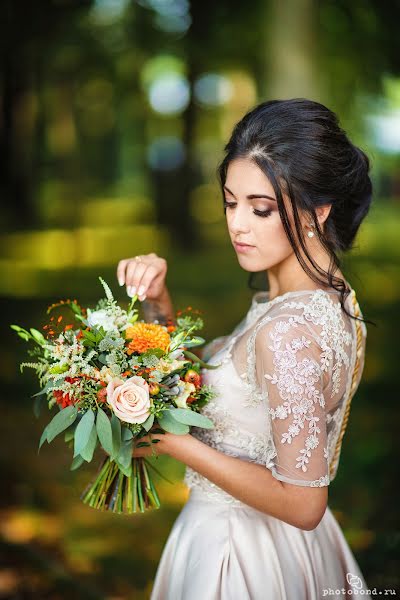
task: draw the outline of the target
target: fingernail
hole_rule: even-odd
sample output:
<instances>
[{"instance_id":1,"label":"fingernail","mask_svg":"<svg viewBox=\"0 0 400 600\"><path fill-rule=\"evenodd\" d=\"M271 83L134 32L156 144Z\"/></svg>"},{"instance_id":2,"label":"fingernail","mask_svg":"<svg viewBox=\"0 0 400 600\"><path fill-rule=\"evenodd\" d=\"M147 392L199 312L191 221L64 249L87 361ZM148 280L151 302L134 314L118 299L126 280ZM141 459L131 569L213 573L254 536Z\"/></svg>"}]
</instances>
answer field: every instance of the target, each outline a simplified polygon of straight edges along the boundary
<instances>
[{"instance_id":1,"label":"fingernail","mask_svg":"<svg viewBox=\"0 0 400 600\"><path fill-rule=\"evenodd\" d=\"M136 293L136 286L131 286L128 288L128 292L131 297L133 297Z\"/></svg>"},{"instance_id":2,"label":"fingernail","mask_svg":"<svg viewBox=\"0 0 400 600\"><path fill-rule=\"evenodd\" d=\"M139 299L141 302L145 300L146 299L146 295L145 294L141 296L139 296Z\"/></svg>"},{"instance_id":3,"label":"fingernail","mask_svg":"<svg viewBox=\"0 0 400 600\"><path fill-rule=\"evenodd\" d=\"M120 286L123 286L124 285L124 281L123 278L119 277L118 280Z\"/></svg>"},{"instance_id":4,"label":"fingernail","mask_svg":"<svg viewBox=\"0 0 400 600\"><path fill-rule=\"evenodd\" d=\"M145 286L144 285L140 285L138 291L138 295L141 296L144 294L145 290Z\"/></svg>"}]
</instances>

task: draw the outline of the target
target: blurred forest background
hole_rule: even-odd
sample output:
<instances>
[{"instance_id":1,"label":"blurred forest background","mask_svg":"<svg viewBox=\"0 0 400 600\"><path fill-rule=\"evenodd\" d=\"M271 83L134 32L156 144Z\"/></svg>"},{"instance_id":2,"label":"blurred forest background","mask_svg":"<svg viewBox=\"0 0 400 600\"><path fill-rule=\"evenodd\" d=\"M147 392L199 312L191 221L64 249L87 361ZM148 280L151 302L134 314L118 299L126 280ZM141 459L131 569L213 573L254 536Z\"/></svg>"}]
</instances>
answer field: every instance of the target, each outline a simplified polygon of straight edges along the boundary
<instances>
[{"instance_id":1,"label":"blurred forest background","mask_svg":"<svg viewBox=\"0 0 400 600\"><path fill-rule=\"evenodd\" d=\"M33 416L31 395L37 391L34 375L28 370L21 377L18 365L26 357L26 346L9 328L10 323L41 328L48 304L68 296L90 305L100 296L99 274L110 283L121 302L127 302L126 292L116 283L116 265L121 258L155 252L169 261L167 281L177 310L191 305L204 312L206 339L229 333L247 310L254 291L248 287L248 273L241 270L229 241L215 171L233 125L259 101L275 98L306 97L323 102L338 113L345 130L370 155L375 189L374 204L350 256L345 258L343 269L355 290L365 316L377 324L368 326L367 357L363 380L352 404L352 416L344 439L339 472L329 491L329 501L371 589L399 589L398 458L399 454L398 357L400 298L399 245L400 182L400 54L398 30L400 3L394 0L253 0L250 4L239 0L2 0L0 20L1 67L0 80L0 301L3 327L0 346L1 400L0 598L23 599L148 599L163 544L188 492L182 481L183 465L163 457L159 460L175 483L158 483L163 507L157 512L129 517L102 514L82 504L78 496L96 469L96 464L70 473L70 454L61 439L37 452L40 434L50 415Z\"/></svg>"}]
</instances>

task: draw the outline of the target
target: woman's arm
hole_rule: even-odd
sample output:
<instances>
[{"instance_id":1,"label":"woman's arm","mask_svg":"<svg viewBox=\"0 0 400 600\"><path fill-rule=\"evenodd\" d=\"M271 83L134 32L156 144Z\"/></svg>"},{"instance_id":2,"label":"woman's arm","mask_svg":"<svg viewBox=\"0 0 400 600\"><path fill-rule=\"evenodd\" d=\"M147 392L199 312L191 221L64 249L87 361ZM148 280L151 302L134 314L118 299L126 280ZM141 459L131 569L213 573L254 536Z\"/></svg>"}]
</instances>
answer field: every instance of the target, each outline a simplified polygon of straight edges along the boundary
<instances>
[{"instance_id":1,"label":"woman's arm","mask_svg":"<svg viewBox=\"0 0 400 600\"><path fill-rule=\"evenodd\" d=\"M159 436L160 442L156 444L157 452L168 454L172 457L184 463L233 496L248 505L258 510L303 530L312 530L317 526L324 514L327 505L328 493L327 486L319 487L300 486L279 481L272 474L265 466L229 456L211 447L189 434L183 435L166 434ZM151 456L151 448L142 447L134 451L134 456ZM148 441L145 437L140 441Z\"/></svg>"},{"instance_id":2,"label":"woman's arm","mask_svg":"<svg viewBox=\"0 0 400 600\"><path fill-rule=\"evenodd\" d=\"M176 325L175 314L171 298L168 289L165 287L159 297L155 299L146 299L141 304L145 321L152 322L157 319L160 324L165 325L168 320L174 325Z\"/></svg>"}]
</instances>

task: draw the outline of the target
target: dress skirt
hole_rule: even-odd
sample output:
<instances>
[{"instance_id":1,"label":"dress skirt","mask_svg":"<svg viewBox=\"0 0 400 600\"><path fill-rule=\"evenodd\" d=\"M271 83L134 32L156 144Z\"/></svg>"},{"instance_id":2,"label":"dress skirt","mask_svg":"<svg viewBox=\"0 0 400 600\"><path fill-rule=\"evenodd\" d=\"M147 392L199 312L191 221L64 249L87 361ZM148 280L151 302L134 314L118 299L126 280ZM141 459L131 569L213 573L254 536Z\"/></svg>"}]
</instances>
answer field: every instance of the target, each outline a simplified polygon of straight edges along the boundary
<instances>
[{"instance_id":1,"label":"dress skirt","mask_svg":"<svg viewBox=\"0 0 400 600\"><path fill-rule=\"evenodd\" d=\"M334 595L343 598L358 594L365 595L367 586L359 567L338 523L328 505L324 515L317 527L309 531L302 530L245 505L232 505L210 499L197 489L192 489L189 499L176 519L163 550L152 591L151 600L317 600Z\"/></svg>"}]
</instances>

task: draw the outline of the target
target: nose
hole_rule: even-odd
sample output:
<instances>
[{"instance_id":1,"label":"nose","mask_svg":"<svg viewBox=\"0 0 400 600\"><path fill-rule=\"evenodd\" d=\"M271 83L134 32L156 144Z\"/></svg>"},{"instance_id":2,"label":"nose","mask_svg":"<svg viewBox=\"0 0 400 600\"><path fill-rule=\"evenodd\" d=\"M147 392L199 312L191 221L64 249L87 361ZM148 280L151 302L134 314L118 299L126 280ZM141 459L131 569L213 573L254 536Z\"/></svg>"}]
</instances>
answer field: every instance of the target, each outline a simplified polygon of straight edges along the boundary
<instances>
[{"instance_id":1,"label":"nose","mask_svg":"<svg viewBox=\"0 0 400 600\"><path fill-rule=\"evenodd\" d=\"M248 211L245 206L236 205L235 209L227 209L228 221L228 226L231 233L235 235L244 234L250 231L249 222L249 215Z\"/></svg>"}]
</instances>

